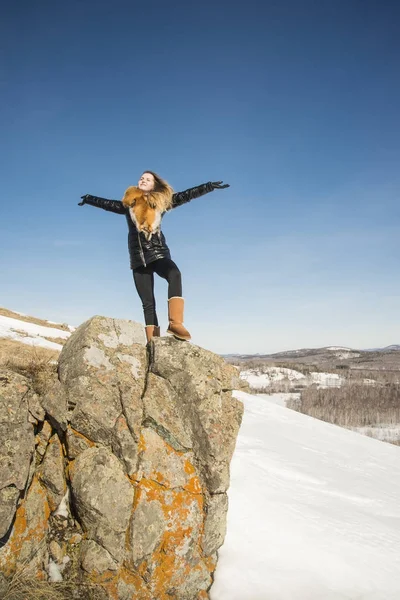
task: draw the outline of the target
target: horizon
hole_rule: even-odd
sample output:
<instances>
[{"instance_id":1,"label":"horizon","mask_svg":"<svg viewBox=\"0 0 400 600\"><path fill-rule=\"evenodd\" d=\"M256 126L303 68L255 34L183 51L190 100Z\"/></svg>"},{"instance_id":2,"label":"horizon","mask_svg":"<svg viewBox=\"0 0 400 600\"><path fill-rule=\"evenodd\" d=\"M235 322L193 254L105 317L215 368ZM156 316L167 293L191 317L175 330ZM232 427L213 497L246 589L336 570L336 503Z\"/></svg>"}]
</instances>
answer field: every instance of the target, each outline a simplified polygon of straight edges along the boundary
<instances>
[{"instance_id":1,"label":"horizon","mask_svg":"<svg viewBox=\"0 0 400 600\"><path fill-rule=\"evenodd\" d=\"M278 354L295 353L303 351L318 350L345 350L365 352L383 351L391 348L400 349L400 344L389 344L388 346L377 348L353 348L341 346L330 346L312 347L292 348L270 353L239 353L235 352L223 353L218 353L224 357L247 356L269 356ZM12 310L8 307L0 306L0 310L4 309L16 315L35 319L42 318L35 315ZM63 325L67 325L75 329L75 326L71 326L71 324L51 321L52 320L43 319L43 321L48 323L50 326ZM0 320L4 318L8 319L12 319L15 317L6 315L7 316L0 316ZM23 324L26 321L21 321L21 330L23 330ZM19 338L18 342L23 343L23 341ZM169 334L164 334L168 337Z\"/></svg>"},{"instance_id":2,"label":"horizon","mask_svg":"<svg viewBox=\"0 0 400 600\"><path fill-rule=\"evenodd\" d=\"M55 5L48 0L39 5L25 1L6 7L0 27L4 63L0 102L2 187L0 251L3 257L1 305L46 319L77 325L95 314L143 322L142 310L129 267L126 219L89 206L76 206L85 193L118 200L146 168L157 171L178 191L209 181L223 180L232 187L212 192L166 214L162 227L173 258L182 272L186 324L194 343L219 353L274 353L294 348L342 345L354 348L385 347L400 338L398 258L400 177L400 117L399 113L400 5L369 0L343 3L285 0L277 4L253 2L233 6L225 0L192 6L179 0L171 7L157 0L139 6L120 0ZM167 287L158 277L155 286L161 328L167 327Z\"/></svg>"}]
</instances>

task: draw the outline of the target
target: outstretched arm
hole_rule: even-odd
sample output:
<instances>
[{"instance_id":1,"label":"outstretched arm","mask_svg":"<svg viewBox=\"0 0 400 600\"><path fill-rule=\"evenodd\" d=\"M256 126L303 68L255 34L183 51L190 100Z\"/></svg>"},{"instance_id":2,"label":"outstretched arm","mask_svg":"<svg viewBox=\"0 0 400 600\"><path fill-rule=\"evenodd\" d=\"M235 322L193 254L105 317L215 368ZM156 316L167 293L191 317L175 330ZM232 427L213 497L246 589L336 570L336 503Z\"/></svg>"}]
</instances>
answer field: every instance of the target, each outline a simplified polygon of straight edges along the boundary
<instances>
[{"instance_id":1,"label":"outstretched arm","mask_svg":"<svg viewBox=\"0 0 400 600\"><path fill-rule=\"evenodd\" d=\"M221 181L216 182L210 182L188 189L184 191L173 194L172 201L171 209L175 208L189 202L193 199L197 198L211 192L215 189L223 189L229 187L229 184L225 184Z\"/></svg>"},{"instance_id":2,"label":"outstretched arm","mask_svg":"<svg viewBox=\"0 0 400 600\"><path fill-rule=\"evenodd\" d=\"M81 197L82 201L77 205L81 206L87 204L104 209L104 210L112 212L119 214L125 214L126 210L124 206L121 201L107 199L94 196L87 194Z\"/></svg>"}]
</instances>

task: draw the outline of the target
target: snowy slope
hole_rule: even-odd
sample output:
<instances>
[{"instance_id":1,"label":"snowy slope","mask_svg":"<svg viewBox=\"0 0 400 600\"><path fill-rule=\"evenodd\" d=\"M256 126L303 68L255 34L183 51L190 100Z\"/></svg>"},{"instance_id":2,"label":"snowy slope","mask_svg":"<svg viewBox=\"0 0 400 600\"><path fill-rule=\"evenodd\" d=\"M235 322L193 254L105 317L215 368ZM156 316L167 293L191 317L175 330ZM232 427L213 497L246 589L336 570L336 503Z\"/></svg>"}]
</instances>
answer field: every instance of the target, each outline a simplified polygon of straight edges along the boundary
<instances>
[{"instance_id":1,"label":"snowy slope","mask_svg":"<svg viewBox=\"0 0 400 600\"><path fill-rule=\"evenodd\" d=\"M20 342L25 344L42 347L54 350L62 350L62 345L45 338L57 338L66 339L72 334L70 332L52 327L48 327L0 315L0 338L5 338Z\"/></svg>"},{"instance_id":2,"label":"snowy slope","mask_svg":"<svg viewBox=\"0 0 400 600\"><path fill-rule=\"evenodd\" d=\"M231 486L229 492L228 533L220 554L215 581L211 591L211 600L398 600L400 596L400 448L386 444L312 418L243 392L234 392L245 404L245 413L231 467Z\"/></svg>"}]
</instances>

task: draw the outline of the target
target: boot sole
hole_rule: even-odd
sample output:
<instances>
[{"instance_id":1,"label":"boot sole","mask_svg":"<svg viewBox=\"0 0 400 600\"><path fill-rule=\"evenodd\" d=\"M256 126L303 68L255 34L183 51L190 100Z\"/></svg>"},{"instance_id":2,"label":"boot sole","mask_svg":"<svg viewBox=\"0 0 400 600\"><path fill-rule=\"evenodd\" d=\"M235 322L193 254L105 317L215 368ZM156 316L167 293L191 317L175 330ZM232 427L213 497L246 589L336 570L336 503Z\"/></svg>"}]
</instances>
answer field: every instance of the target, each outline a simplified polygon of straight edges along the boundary
<instances>
[{"instance_id":1,"label":"boot sole","mask_svg":"<svg viewBox=\"0 0 400 600\"><path fill-rule=\"evenodd\" d=\"M186 337L180 336L173 332L168 329L167 332L168 333L177 339L181 340L182 341L188 341L192 338L190 337Z\"/></svg>"}]
</instances>

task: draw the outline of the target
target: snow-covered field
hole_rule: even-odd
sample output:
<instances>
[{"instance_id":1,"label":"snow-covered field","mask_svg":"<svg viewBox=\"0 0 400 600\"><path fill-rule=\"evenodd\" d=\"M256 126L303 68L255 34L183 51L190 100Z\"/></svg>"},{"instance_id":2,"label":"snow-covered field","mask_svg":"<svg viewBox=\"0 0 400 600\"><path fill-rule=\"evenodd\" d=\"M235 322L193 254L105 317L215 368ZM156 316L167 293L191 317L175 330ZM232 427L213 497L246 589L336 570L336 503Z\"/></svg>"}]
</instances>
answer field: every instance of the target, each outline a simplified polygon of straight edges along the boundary
<instances>
[{"instance_id":1,"label":"snow-covered field","mask_svg":"<svg viewBox=\"0 0 400 600\"><path fill-rule=\"evenodd\" d=\"M0 315L0 338L6 338L26 344L34 346L38 346L54 350L62 350L62 345L45 338L56 338L67 339L75 328L70 327L71 331L67 331L52 327L48 327Z\"/></svg>"},{"instance_id":2,"label":"snow-covered field","mask_svg":"<svg viewBox=\"0 0 400 600\"><path fill-rule=\"evenodd\" d=\"M328 373L312 372L306 375L294 369L282 367L269 366L265 366L261 368L251 369L242 371L240 377L249 383L250 387L254 389L261 389L272 386L275 383L279 382L281 383L286 382L304 387L308 385L317 384L318 388L339 387L344 383L344 378L335 373Z\"/></svg>"},{"instance_id":3,"label":"snow-covered field","mask_svg":"<svg viewBox=\"0 0 400 600\"><path fill-rule=\"evenodd\" d=\"M221 549L215 580L211 593L211 600L398 600L400 596L400 449L290 410L264 398L240 392L234 393L245 405L244 417L231 466L231 486L229 492L228 530L225 543Z\"/></svg>"},{"instance_id":4,"label":"snow-covered field","mask_svg":"<svg viewBox=\"0 0 400 600\"><path fill-rule=\"evenodd\" d=\"M283 407L287 407L289 402L296 402L296 401L300 402L301 394L293 392L285 393L279 393L267 394L265 393L257 394L257 398L262 399L268 402L271 402L278 405Z\"/></svg>"}]
</instances>

